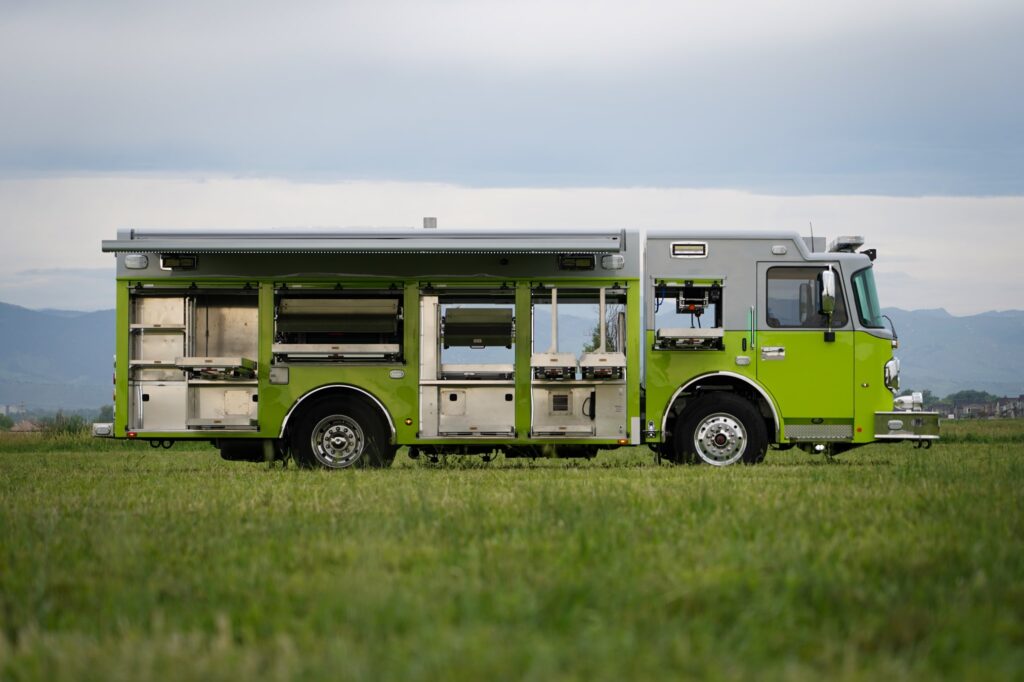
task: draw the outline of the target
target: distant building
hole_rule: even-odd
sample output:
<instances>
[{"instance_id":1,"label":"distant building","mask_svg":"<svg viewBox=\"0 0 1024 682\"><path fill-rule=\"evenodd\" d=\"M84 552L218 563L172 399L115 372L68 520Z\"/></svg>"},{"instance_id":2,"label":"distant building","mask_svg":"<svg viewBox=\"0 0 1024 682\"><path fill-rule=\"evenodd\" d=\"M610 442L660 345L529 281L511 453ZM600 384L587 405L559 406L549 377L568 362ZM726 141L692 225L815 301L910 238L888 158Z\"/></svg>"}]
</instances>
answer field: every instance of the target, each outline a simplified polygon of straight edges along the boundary
<instances>
[{"instance_id":1,"label":"distant building","mask_svg":"<svg viewBox=\"0 0 1024 682\"><path fill-rule=\"evenodd\" d=\"M975 403L962 403L954 405L954 413L957 419L975 419L990 418L995 416L995 403L981 402Z\"/></svg>"},{"instance_id":2,"label":"distant building","mask_svg":"<svg viewBox=\"0 0 1024 682\"><path fill-rule=\"evenodd\" d=\"M42 427L39 423L29 420L23 420L16 423L10 430L12 432L35 432L42 431Z\"/></svg>"},{"instance_id":3,"label":"distant building","mask_svg":"<svg viewBox=\"0 0 1024 682\"><path fill-rule=\"evenodd\" d=\"M1003 418L1017 418L1024 417L1024 394L1014 398L1007 397L1000 399L996 402L996 416Z\"/></svg>"},{"instance_id":4,"label":"distant building","mask_svg":"<svg viewBox=\"0 0 1024 682\"><path fill-rule=\"evenodd\" d=\"M952 413L959 419L1004 418L1024 418L1024 395L1016 397L1005 397L986 402L959 403L953 406Z\"/></svg>"},{"instance_id":5,"label":"distant building","mask_svg":"<svg viewBox=\"0 0 1024 682\"><path fill-rule=\"evenodd\" d=\"M27 411L24 404L10 404L8 405L0 405L0 412L7 416L12 416L18 414L22 414Z\"/></svg>"}]
</instances>

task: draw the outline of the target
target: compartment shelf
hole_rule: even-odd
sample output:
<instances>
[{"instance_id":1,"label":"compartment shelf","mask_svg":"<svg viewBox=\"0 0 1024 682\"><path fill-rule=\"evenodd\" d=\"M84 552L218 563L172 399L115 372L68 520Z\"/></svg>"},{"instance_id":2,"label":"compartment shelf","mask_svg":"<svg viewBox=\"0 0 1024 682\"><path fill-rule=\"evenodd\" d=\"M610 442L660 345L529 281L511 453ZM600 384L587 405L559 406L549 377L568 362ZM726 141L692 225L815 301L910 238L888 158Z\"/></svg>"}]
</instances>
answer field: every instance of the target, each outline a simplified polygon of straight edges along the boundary
<instances>
[{"instance_id":1,"label":"compartment shelf","mask_svg":"<svg viewBox=\"0 0 1024 682\"><path fill-rule=\"evenodd\" d=\"M149 360L140 359L136 360L129 360L129 367L136 368L178 368L176 361L168 360Z\"/></svg>"},{"instance_id":2,"label":"compartment shelf","mask_svg":"<svg viewBox=\"0 0 1024 682\"><path fill-rule=\"evenodd\" d=\"M514 366L510 364L441 364L440 369L440 378L446 380L468 381L477 380L512 380L514 376Z\"/></svg>"},{"instance_id":3,"label":"compartment shelf","mask_svg":"<svg viewBox=\"0 0 1024 682\"><path fill-rule=\"evenodd\" d=\"M533 429L531 433L533 437L593 437L596 435L596 427L592 425L563 425L561 426L548 426Z\"/></svg>"},{"instance_id":4,"label":"compartment shelf","mask_svg":"<svg viewBox=\"0 0 1024 682\"><path fill-rule=\"evenodd\" d=\"M382 358L396 356L400 353L400 344L311 344L289 343L277 343L272 345L272 354L291 359L321 359L344 358Z\"/></svg>"},{"instance_id":5,"label":"compartment shelf","mask_svg":"<svg viewBox=\"0 0 1024 682\"><path fill-rule=\"evenodd\" d=\"M237 369L254 370L256 367L256 361L243 357L180 357L175 360L175 365L182 369L194 370L199 369Z\"/></svg>"},{"instance_id":6,"label":"compartment shelf","mask_svg":"<svg viewBox=\"0 0 1024 682\"><path fill-rule=\"evenodd\" d=\"M137 332L147 332L151 333L156 332L179 332L183 333L186 329L185 324L138 324L134 323L129 325L130 331Z\"/></svg>"},{"instance_id":7,"label":"compartment shelf","mask_svg":"<svg viewBox=\"0 0 1024 682\"><path fill-rule=\"evenodd\" d=\"M258 380L250 378L244 379L232 379L228 378L220 379L201 379L191 378L186 381L191 386L258 386Z\"/></svg>"},{"instance_id":8,"label":"compartment shelf","mask_svg":"<svg viewBox=\"0 0 1024 682\"><path fill-rule=\"evenodd\" d=\"M672 350L724 350L724 329L719 327L711 328L660 328L656 330L655 343L655 349Z\"/></svg>"},{"instance_id":9,"label":"compartment shelf","mask_svg":"<svg viewBox=\"0 0 1024 682\"><path fill-rule=\"evenodd\" d=\"M187 427L191 429L221 429L228 428L251 429L257 428L257 420L242 416L226 416L219 418L188 418L186 422Z\"/></svg>"}]
</instances>

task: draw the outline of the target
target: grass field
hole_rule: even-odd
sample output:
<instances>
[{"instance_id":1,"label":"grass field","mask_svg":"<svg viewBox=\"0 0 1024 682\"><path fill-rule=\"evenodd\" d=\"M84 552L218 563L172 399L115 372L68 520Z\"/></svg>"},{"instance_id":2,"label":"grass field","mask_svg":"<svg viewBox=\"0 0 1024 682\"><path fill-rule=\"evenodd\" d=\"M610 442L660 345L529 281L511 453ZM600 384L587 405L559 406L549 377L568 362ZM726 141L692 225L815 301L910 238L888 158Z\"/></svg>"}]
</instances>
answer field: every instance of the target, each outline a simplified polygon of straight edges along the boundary
<instances>
[{"instance_id":1,"label":"grass field","mask_svg":"<svg viewBox=\"0 0 1024 682\"><path fill-rule=\"evenodd\" d=\"M1024 423L979 423L947 426L949 441L926 451L905 446L869 446L835 459L773 451L763 466L728 468L657 465L642 448L603 454L593 461L456 461L440 467L400 460L392 470L330 473L221 461L212 449L170 450L19 439L0 440L0 678L13 680L280 679L448 680L817 679L1020 679L1024 672Z\"/></svg>"}]
</instances>

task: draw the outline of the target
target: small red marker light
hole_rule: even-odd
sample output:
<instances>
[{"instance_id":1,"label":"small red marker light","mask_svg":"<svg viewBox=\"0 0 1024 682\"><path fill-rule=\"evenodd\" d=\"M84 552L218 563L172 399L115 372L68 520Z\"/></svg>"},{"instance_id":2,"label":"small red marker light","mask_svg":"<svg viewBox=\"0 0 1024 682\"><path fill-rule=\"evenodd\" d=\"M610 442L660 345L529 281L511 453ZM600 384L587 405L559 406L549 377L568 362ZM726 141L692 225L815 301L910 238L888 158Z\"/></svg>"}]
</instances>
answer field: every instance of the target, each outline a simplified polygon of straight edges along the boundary
<instances>
[{"instance_id":1,"label":"small red marker light","mask_svg":"<svg viewBox=\"0 0 1024 682\"><path fill-rule=\"evenodd\" d=\"M132 439L136 438L137 436L137 432L131 431L130 430L127 434L127 438Z\"/></svg>"}]
</instances>

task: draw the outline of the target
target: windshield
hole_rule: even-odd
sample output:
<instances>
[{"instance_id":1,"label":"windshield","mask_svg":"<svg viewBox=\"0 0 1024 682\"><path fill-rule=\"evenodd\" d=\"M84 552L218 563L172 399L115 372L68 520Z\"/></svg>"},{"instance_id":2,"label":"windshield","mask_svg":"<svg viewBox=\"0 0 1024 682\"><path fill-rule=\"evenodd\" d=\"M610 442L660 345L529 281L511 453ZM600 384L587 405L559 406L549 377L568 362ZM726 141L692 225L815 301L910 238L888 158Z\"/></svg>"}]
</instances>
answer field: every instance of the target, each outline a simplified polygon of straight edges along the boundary
<instances>
[{"instance_id":1,"label":"windshield","mask_svg":"<svg viewBox=\"0 0 1024 682\"><path fill-rule=\"evenodd\" d=\"M872 268L870 267L859 271L853 275L852 280L858 313L861 323L865 326L871 328L885 328L880 307Z\"/></svg>"}]
</instances>

